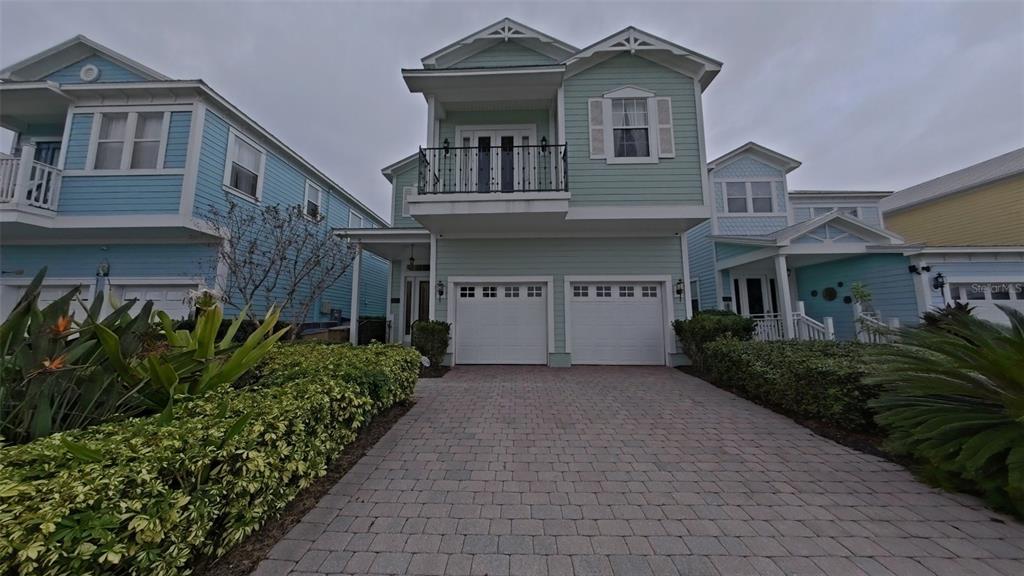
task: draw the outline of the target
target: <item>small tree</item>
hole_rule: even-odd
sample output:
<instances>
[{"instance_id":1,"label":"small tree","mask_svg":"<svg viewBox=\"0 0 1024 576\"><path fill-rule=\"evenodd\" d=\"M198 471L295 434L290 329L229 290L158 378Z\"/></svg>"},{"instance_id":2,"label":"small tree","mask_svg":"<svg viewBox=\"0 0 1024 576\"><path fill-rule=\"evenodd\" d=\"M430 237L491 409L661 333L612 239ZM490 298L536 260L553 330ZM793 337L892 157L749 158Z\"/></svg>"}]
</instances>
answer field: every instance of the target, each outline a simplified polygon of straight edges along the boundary
<instances>
[{"instance_id":1,"label":"small tree","mask_svg":"<svg viewBox=\"0 0 1024 576\"><path fill-rule=\"evenodd\" d=\"M219 259L225 269L216 282L225 302L237 308L249 306L264 310L277 303L282 311L282 319L291 324L290 338L294 339L313 306L329 288L339 281L352 264L355 254L355 245L348 240L337 237L321 218L311 218L304 213L301 206L259 205L244 205L229 199L226 210L216 206L210 206L210 221L226 236L219 249Z\"/></svg>"}]
</instances>

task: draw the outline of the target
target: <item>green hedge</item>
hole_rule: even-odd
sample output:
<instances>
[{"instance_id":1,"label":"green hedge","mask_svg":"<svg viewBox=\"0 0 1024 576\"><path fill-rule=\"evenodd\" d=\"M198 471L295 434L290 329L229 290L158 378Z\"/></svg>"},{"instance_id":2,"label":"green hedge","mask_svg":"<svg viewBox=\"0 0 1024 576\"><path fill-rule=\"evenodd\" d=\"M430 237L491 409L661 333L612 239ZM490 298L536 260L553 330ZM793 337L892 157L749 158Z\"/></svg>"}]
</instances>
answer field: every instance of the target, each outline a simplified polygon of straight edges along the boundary
<instances>
[{"instance_id":1,"label":"green hedge","mask_svg":"<svg viewBox=\"0 0 1024 576\"><path fill-rule=\"evenodd\" d=\"M303 488L325 473L328 461L353 440L360 425L377 409L367 390L371 388L385 402L399 401L411 394L418 368L416 352L392 347L379 347L358 352L348 348L345 362L331 360L312 374L291 379L267 376L268 386L224 391L178 406L173 420L163 424L159 416L116 422L48 437L27 444L0 449L0 573L44 575L91 574L173 575L183 572L198 554L219 555L254 531L279 511ZM276 352L278 362L291 355L301 355L303 365L330 356L316 347L286 346ZM373 377L346 384L340 373L358 380L349 363L360 361ZM393 385L382 381L384 373L395 379Z\"/></svg>"},{"instance_id":2,"label":"green hedge","mask_svg":"<svg viewBox=\"0 0 1024 576\"><path fill-rule=\"evenodd\" d=\"M867 404L881 392L881 385L865 383L863 379L872 363L867 356L871 346L849 342L823 342L789 341L760 342L723 339L704 345L703 353L709 377L718 384L738 391L757 402L798 417L824 421L837 428L852 431L870 431L875 428L873 411Z\"/></svg>"},{"instance_id":3,"label":"green hedge","mask_svg":"<svg viewBox=\"0 0 1024 576\"><path fill-rule=\"evenodd\" d=\"M684 351L697 369L702 371L706 370L703 350L705 345L722 338L732 338L740 340L751 340L755 326L751 319L729 311L708 310L697 312L691 319L674 321L672 325Z\"/></svg>"},{"instance_id":4,"label":"green hedge","mask_svg":"<svg viewBox=\"0 0 1024 576\"><path fill-rule=\"evenodd\" d=\"M332 344L319 342L299 343L277 346L256 371L259 385L268 386L280 385L298 379L320 374L327 374L356 386L373 400L375 411L385 410L397 402L407 399L412 393L419 373L420 355L409 347L377 343L358 347L345 344Z\"/></svg>"}]
</instances>

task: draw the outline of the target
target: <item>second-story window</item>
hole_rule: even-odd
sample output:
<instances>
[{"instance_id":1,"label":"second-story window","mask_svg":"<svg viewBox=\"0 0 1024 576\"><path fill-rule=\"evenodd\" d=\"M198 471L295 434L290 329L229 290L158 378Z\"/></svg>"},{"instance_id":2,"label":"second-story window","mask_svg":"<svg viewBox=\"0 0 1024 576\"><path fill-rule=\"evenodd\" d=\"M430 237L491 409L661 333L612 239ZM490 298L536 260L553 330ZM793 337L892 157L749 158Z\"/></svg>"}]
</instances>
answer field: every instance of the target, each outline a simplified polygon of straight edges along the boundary
<instances>
[{"instance_id":1,"label":"second-story window","mask_svg":"<svg viewBox=\"0 0 1024 576\"><path fill-rule=\"evenodd\" d=\"M93 168L99 170L111 169L115 170L121 167L127 129L128 113L103 113L100 118L99 133L97 137L94 163Z\"/></svg>"},{"instance_id":2,"label":"second-story window","mask_svg":"<svg viewBox=\"0 0 1024 576\"><path fill-rule=\"evenodd\" d=\"M307 180L305 190L305 196L304 213L311 218L317 219L321 218L324 195L324 190Z\"/></svg>"},{"instance_id":3,"label":"second-story window","mask_svg":"<svg viewBox=\"0 0 1024 576\"><path fill-rule=\"evenodd\" d=\"M649 130L647 104L647 98L617 98L612 100L613 147L615 157L633 158L650 156Z\"/></svg>"},{"instance_id":4,"label":"second-story window","mask_svg":"<svg viewBox=\"0 0 1024 576\"><path fill-rule=\"evenodd\" d=\"M166 138L167 112L161 111L151 112L105 112L97 113L98 126L96 131L91 168L95 170L155 170L160 168L161 149Z\"/></svg>"},{"instance_id":5,"label":"second-story window","mask_svg":"<svg viewBox=\"0 0 1024 576\"><path fill-rule=\"evenodd\" d=\"M130 169L157 169L164 117L164 112L146 112L136 114L130 164Z\"/></svg>"},{"instance_id":6,"label":"second-story window","mask_svg":"<svg viewBox=\"0 0 1024 576\"><path fill-rule=\"evenodd\" d=\"M725 182L725 196L726 212L731 214L738 213L774 213L774 206L771 182L762 181L754 182Z\"/></svg>"},{"instance_id":7,"label":"second-story window","mask_svg":"<svg viewBox=\"0 0 1024 576\"><path fill-rule=\"evenodd\" d=\"M349 228L353 229L362 228L363 226L363 221L362 217L358 214L354 212L350 212L349 223Z\"/></svg>"},{"instance_id":8,"label":"second-story window","mask_svg":"<svg viewBox=\"0 0 1024 576\"><path fill-rule=\"evenodd\" d=\"M229 133L227 153L223 183L226 189L257 201L261 198L265 160L265 151L254 142L232 128Z\"/></svg>"}]
</instances>

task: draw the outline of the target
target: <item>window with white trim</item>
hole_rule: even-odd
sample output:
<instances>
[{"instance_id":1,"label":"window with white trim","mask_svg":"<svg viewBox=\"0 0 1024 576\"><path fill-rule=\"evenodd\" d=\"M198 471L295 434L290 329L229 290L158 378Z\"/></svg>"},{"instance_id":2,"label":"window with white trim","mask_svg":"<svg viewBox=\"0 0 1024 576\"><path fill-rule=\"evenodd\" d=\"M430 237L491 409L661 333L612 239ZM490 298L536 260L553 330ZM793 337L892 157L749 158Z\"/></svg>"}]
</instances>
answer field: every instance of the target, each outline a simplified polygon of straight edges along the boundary
<instances>
[{"instance_id":1,"label":"window with white trim","mask_svg":"<svg viewBox=\"0 0 1024 576\"><path fill-rule=\"evenodd\" d=\"M460 298L471 298L475 297L475 286L460 286Z\"/></svg>"},{"instance_id":2,"label":"window with white trim","mask_svg":"<svg viewBox=\"0 0 1024 576\"><path fill-rule=\"evenodd\" d=\"M93 144L91 170L155 170L160 168L161 151L166 144L169 111L151 111L147 112L97 112L97 130Z\"/></svg>"},{"instance_id":3,"label":"window with white trim","mask_svg":"<svg viewBox=\"0 0 1024 576\"><path fill-rule=\"evenodd\" d=\"M306 181L305 190L305 194L304 211L305 215L313 219L319 219L322 215L322 209L324 197L324 190L310 181Z\"/></svg>"},{"instance_id":4,"label":"window with white trim","mask_svg":"<svg viewBox=\"0 0 1024 576\"><path fill-rule=\"evenodd\" d=\"M363 221L362 217L358 214L354 212L350 212L349 221L349 228L354 229L363 228Z\"/></svg>"},{"instance_id":5,"label":"window with white trim","mask_svg":"<svg viewBox=\"0 0 1024 576\"><path fill-rule=\"evenodd\" d=\"M656 284L651 286L641 286L641 297L657 297L658 293Z\"/></svg>"},{"instance_id":6,"label":"window with white trim","mask_svg":"<svg viewBox=\"0 0 1024 576\"><path fill-rule=\"evenodd\" d=\"M745 182L732 181L724 183L726 212L730 214L741 213L774 213L773 187L771 181L755 181Z\"/></svg>"},{"instance_id":7,"label":"window with white trim","mask_svg":"<svg viewBox=\"0 0 1024 576\"><path fill-rule=\"evenodd\" d=\"M482 289L482 298L497 298L497 286L484 286Z\"/></svg>"},{"instance_id":8,"label":"window with white trim","mask_svg":"<svg viewBox=\"0 0 1024 576\"><path fill-rule=\"evenodd\" d=\"M602 298L611 297L612 293L611 286L604 285L606 286L595 286L596 297Z\"/></svg>"},{"instance_id":9,"label":"window with white trim","mask_svg":"<svg viewBox=\"0 0 1024 576\"><path fill-rule=\"evenodd\" d=\"M265 151L240 133L231 128L229 136L227 159L225 164L224 185L230 190L258 201L261 195L265 162Z\"/></svg>"},{"instance_id":10,"label":"window with white trim","mask_svg":"<svg viewBox=\"0 0 1024 576\"><path fill-rule=\"evenodd\" d=\"M611 101L612 108L613 152L615 157L624 158L649 157L650 153L648 110L646 98L616 98Z\"/></svg>"},{"instance_id":11,"label":"window with white trim","mask_svg":"<svg viewBox=\"0 0 1024 576\"><path fill-rule=\"evenodd\" d=\"M588 99L588 110L590 157L596 159L605 159L607 163L657 163L660 158L671 158L675 156L675 144L671 97L656 97L652 92L629 86L606 93L602 97Z\"/></svg>"},{"instance_id":12,"label":"window with white trim","mask_svg":"<svg viewBox=\"0 0 1024 576\"><path fill-rule=\"evenodd\" d=\"M411 186L404 187L402 192L401 207L401 215L404 217L410 217L409 204L409 199L416 193L416 188Z\"/></svg>"}]
</instances>

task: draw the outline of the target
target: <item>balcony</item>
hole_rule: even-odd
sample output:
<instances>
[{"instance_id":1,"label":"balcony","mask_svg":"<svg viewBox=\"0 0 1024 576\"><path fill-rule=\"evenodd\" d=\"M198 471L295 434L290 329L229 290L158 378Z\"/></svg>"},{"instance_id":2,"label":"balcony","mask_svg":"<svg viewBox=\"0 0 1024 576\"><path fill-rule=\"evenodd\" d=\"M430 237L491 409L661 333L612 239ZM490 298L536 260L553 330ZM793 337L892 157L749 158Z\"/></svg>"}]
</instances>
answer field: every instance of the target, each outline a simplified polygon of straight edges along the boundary
<instances>
[{"instance_id":1,"label":"balcony","mask_svg":"<svg viewBox=\"0 0 1024 576\"><path fill-rule=\"evenodd\" d=\"M34 160L35 145L27 144L22 147L20 158L0 154L0 210L25 210L44 215L53 215L57 209L62 173L56 167Z\"/></svg>"},{"instance_id":2,"label":"balcony","mask_svg":"<svg viewBox=\"0 0 1024 576\"><path fill-rule=\"evenodd\" d=\"M566 144L552 145L544 143L537 145L518 145L504 144L494 147L482 140L476 147L452 147L420 148L418 194L473 194L557 192L568 193L568 184Z\"/></svg>"}]
</instances>

